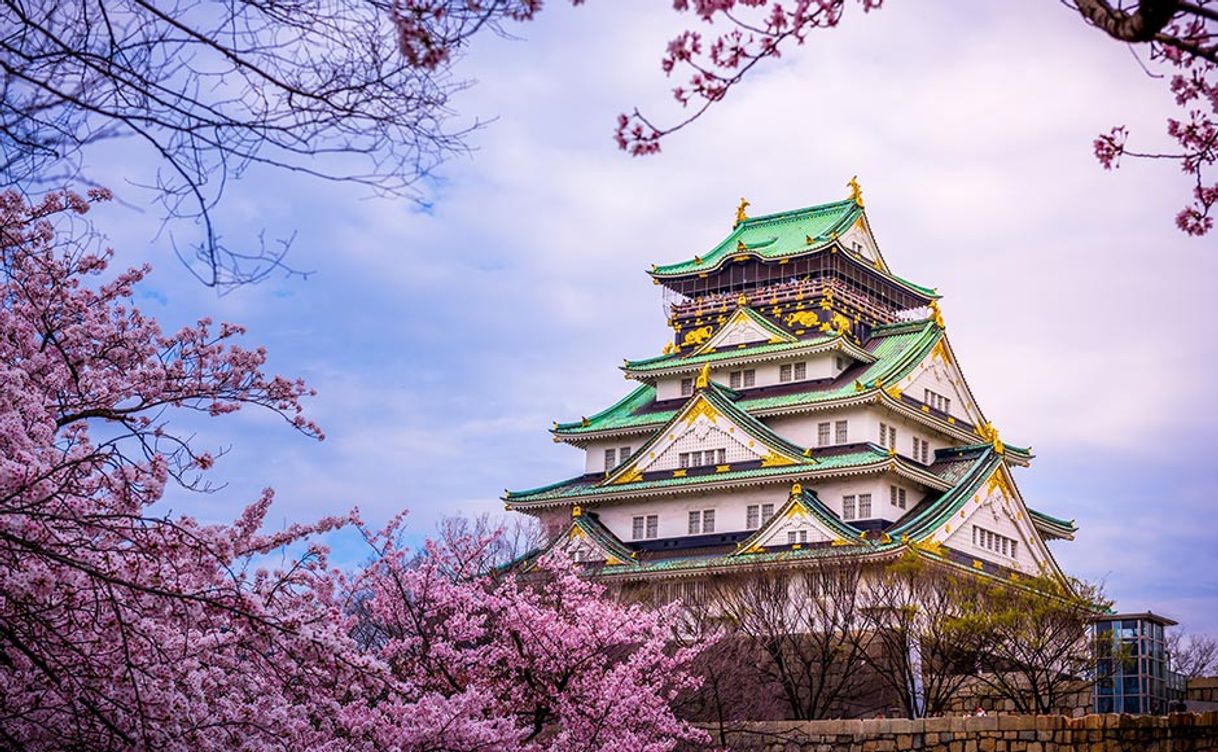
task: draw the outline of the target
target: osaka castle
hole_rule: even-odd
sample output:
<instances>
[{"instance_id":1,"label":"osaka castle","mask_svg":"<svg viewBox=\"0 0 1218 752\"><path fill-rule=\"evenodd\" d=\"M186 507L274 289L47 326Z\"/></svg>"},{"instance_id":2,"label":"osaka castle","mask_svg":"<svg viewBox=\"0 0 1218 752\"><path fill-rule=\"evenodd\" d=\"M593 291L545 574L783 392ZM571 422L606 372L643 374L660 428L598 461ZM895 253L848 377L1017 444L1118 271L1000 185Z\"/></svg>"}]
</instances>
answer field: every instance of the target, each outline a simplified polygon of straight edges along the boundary
<instances>
[{"instance_id":1,"label":"osaka castle","mask_svg":"<svg viewBox=\"0 0 1218 752\"><path fill-rule=\"evenodd\" d=\"M857 180L847 200L750 218L743 199L730 232L717 245L681 262L651 267L650 278L663 289L672 339L659 355L624 361L622 372L635 386L615 404L552 427L553 439L584 451L582 472L571 478L529 490L504 492L506 507L540 519L550 548L559 547L600 579L621 580L699 578L743 568L808 566L841 556L881 561L910 553L1006 580L1029 576L1063 577L1045 540L1074 538L1075 525L1032 507L1020 492L1012 471L1030 465L1031 450L1002 441L972 392L948 338L936 291L895 275L876 242Z\"/></svg>"}]
</instances>

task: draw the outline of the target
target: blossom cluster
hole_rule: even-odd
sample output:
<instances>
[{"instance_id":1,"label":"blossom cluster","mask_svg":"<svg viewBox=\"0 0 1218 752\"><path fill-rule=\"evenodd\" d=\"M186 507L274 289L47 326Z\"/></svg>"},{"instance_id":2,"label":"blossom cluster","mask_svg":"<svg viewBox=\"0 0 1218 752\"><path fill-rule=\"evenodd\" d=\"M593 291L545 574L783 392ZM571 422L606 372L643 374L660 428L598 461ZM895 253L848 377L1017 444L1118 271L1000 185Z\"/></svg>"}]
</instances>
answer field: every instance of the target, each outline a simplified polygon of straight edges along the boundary
<instances>
[{"instance_id":1,"label":"blossom cluster","mask_svg":"<svg viewBox=\"0 0 1218 752\"><path fill-rule=\"evenodd\" d=\"M13 192L0 194L0 747L25 749L312 750L665 750L700 733L675 717L670 700L692 682L684 668L691 654L669 644L665 614L619 604L553 558L522 574L470 567L496 536L464 536L413 555L399 545L401 518L377 534L365 529L356 512L262 533L274 495L267 490L229 525L152 512L170 482L197 489L216 461L172 421L184 409L212 419L249 407L272 411L305 436L322 439L322 431L303 414L302 399L314 393L303 381L264 374L266 350L239 346L242 327L203 320L169 334L132 304L134 288L148 273L146 266L104 278L114 253L94 252L78 217L109 194L98 190L85 197L61 191L32 205ZM318 537L345 525L362 530L377 554L369 567L352 575L333 570Z\"/></svg>"}]
</instances>

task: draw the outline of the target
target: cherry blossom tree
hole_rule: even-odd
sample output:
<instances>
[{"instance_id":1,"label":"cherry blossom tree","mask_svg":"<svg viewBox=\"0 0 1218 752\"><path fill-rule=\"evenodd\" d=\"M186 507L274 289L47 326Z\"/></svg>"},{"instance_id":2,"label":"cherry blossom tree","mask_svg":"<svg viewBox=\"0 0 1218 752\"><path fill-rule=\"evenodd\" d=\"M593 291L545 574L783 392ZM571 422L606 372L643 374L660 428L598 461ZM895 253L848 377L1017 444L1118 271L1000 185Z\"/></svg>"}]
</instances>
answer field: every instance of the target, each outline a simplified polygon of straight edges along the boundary
<instances>
[{"instance_id":1,"label":"cherry blossom tree","mask_svg":"<svg viewBox=\"0 0 1218 752\"><path fill-rule=\"evenodd\" d=\"M1211 0L1141 0L1112 3L1107 0L1064 0L1087 23L1118 41L1146 46L1151 63L1161 63L1173 71L1168 80L1182 115L1167 119L1167 132L1179 149L1155 154L1127 148L1128 129L1120 125L1094 140L1095 156L1106 169L1117 168L1121 156L1173 160L1192 181L1192 201L1175 217L1178 228L1191 235L1204 235L1214 226L1211 211L1218 200L1218 184L1210 172L1218 159L1218 8ZM637 110L619 117L615 135L619 148L635 156L658 153L663 139L700 118L763 61L781 56L786 48L805 44L813 31L837 27L847 7L847 0L793 0L786 2L763 0L675 0L674 9L694 15L705 31L685 30L670 41L660 61L664 74L684 79L671 93L684 115L663 126ZM858 0L863 13L879 8L883 0Z\"/></svg>"},{"instance_id":2,"label":"cherry blossom tree","mask_svg":"<svg viewBox=\"0 0 1218 752\"><path fill-rule=\"evenodd\" d=\"M602 585L581 577L561 552L543 556L527 569L485 576L483 566L498 544L498 535L481 536L451 529L438 541L428 541L420 558L399 544L403 517L397 517L381 532L364 534L377 553L375 561L350 583L350 591L361 596L362 634L399 676L420 694L419 703L443 707L447 700L468 707L484 720L486 737L499 739L497 749L585 752L631 749L652 752L671 749L678 741L704 742L705 734L675 716L671 706L678 696L696 685L688 666L697 650L673 645L669 624L675 621L674 605L650 610L638 604L625 605L608 597ZM447 744L450 730L441 730Z\"/></svg>"},{"instance_id":3,"label":"cherry blossom tree","mask_svg":"<svg viewBox=\"0 0 1218 752\"><path fill-rule=\"evenodd\" d=\"M31 205L13 191L0 195L0 747L13 749L366 750L664 750L699 733L673 717L669 700L691 682L683 668L690 652L668 648L665 614L620 605L553 559L530 574L488 572L486 550L505 550L497 535L452 533L415 556L396 544L400 520L376 535L367 531L355 513L261 532L273 495L267 490L230 524L208 524L155 511L169 482L201 491L216 457L192 444L191 435L171 418L185 411L217 418L249 406L273 412L303 435L320 439L323 433L302 412L301 399L313 393L303 382L264 374L266 351L233 344L243 329L204 320L170 334L132 305L133 292L149 269L130 269L105 280L113 252L95 251L80 217L107 193L96 189L86 198L58 191ZM379 554L367 570L349 576L331 569L318 537L343 525L358 525ZM376 629L361 629L361 614L374 614ZM272 551L285 563L266 566Z\"/></svg>"},{"instance_id":4,"label":"cherry blossom tree","mask_svg":"<svg viewBox=\"0 0 1218 752\"><path fill-rule=\"evenodd\" d=\"M129 303L147 268L128 270L101 282L113 254L94 251L68 221L108 194L96 189L87 200L71 193L50 193L32 207L12 191L0 195L0 566L0 739L10 748L162 748L176 744L201 748L252 748L281 737L311 743L323 740L330 723L328 702L315 688L364 674L364 656L332 649L342 642L343 614L327 593L324 550L309 546L285 568L249 568L251 558L342 524L337 517L267 535L258 532L272 498L268 490L231 525L206 525L188 516L172 518L150 512L171 479L195 487L215 459L170 427L168 415L185 409L219 417L249 405L278 413L296 430L319 439L322 432L302 415L300 399L311 392L301 381L264 375L265 351L230 344L242 328L203 320L169 335Z\"/></svg>"}]
</instances>

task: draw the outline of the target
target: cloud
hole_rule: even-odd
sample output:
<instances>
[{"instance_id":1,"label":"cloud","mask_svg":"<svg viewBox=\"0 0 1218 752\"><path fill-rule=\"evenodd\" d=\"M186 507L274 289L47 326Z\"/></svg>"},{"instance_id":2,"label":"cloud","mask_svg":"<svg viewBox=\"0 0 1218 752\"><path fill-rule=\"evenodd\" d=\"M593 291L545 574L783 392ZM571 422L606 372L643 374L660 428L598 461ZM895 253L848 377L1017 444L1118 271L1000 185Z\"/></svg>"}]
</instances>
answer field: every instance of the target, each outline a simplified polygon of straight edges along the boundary
<instances>
[{"instance_id":1,"label":"cloud","mask_svg":"<svg viewBox=\"0 0 1218 752\"><path fill-rule=\"evenodd\" d=\"M420 530L447 513L498 510L501 489L538 486L582 471L580 452L550 443L547 426L604 408L630 389L616 368L623 358L656 354L667 336L659 296L642 270L703 252L728 232L737 198L746 194L760 213L843 198L847 178L858 173L881 248L898 274L941 289L951 339L978 400L1011 442L1033 444L1042 458L1018 477L1033 506L1079 519L1080 540L1055 547L1068 569L1107 580L1124 605L1180 610L1192 628L1218 629L1217 573L1205 542L1216 531L1208 499L1218 471L1200 448L1215 444L1218 398L1205 382L1218 360L1218 299L1209 289L1218 272L1212 241L1184 238L1171 224L1188 186L1168 165L1129 163L1106 174L1089 154L1092 137L1125 122L1142 144L1158 145L1171 100L1163 81L1146 78L1126 47L1109 42L1060 5L1002 2L965 10L957 3L894 4L865 16L856 13L765 70L650 159L629 159L609 139L615 115L636 104L656 115L673 112L658 62L665 41L684 21L652 2L636 1L548 8L537 23L513 29L528 40L484 39L461 65L479 83L454 102L465 115L498 118L474 137L475 153L448 164L426 211L345 188L257 173L232 186L229 220L253 232L266 224L299 229L291 262L317 274L215 297L187 279L155 236L156 220L111 206L98 216L128 261L157 260L158 312L176 322L208 314L250 324L252 341L267 343L275 370L304 376L320 390L310 409L330 435L322 444L307 443L279 426L240 419L217 424L216 435L230 431L234 450L219 469L234 486L205 505L218 516L248 501L256 487L275 485L284 518L301 519L358 504L376 522L408 505Z\"/></svg>"}]
</instances>

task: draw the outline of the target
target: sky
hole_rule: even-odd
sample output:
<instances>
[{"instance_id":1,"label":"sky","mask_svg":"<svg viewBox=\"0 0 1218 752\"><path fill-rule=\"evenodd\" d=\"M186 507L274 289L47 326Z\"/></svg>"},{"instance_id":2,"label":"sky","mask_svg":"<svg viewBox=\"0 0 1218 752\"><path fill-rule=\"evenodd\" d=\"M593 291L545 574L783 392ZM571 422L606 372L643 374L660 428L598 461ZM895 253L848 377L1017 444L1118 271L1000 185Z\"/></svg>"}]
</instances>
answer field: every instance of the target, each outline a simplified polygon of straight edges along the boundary
<instances>
[{"instance_id":1,"label":"sky","mask_svg":"<svg viewBox=\"0 0 1218 752\"><path fill-rule=\"evenodd\" d=\"M124 264L152 262L155 272L140 288L140 305L171 328L204 315L247 325L249 343L267 346L272 371L304 378L319 391L307 409L328 434L322 443L303 438L269 415L246 412L197 425L196 443L230 449L212 474L226 488L208 496L170 493L165 505L210 520L230 520L266 486L276 489L273 525L307 520L357 507L374 526L407 507L414 532L426 535L444 515L502 513L501 491L534 487L582 473L581 451L550 442L549 424L597 412L629 391L617 367L623 359L658 354L668 335L658 293L643 270L708 250L728 232L741 195L756 215L845 198L847 179L857 174L880 248L896 274L939 289L949 336L978 402L1008 442L1032 446L1038 458L1015 478L1032 507L1078 522L1078 540L1051 544L1063 568L1076 576L1103 581L1120 610L1153 610L1180 620L1187 631L1218 633L1218 523L1215 510L1218 399L1206 376L1218 363L1215 236L1189 239L1174 228L1173 217L1187 197L1188 181L1169 163L1128 162L1106 173L1091 155L1092 138L1122 123L1147 150L1165 146L1163 119L1174 109L1166 83L1146 76L1131 50L1084 26L1073 12L1052 0L1023 1L890 3L867 16L851 4L843 23L765 67L698 123L668 139L660 156L630 159L611 140L616 115L631 108L676 117L659 61L666 40L687 23L659 2L603 0L576 9L554 2L534 22L476 42L457 70L477 84L453 101L462 118L491 121L471 138L472 154L452 159L425 188L425 205L373 197L355 188L254 170L229 187L218 217L232 240L297 233L289 261L310 277L277 278L218 297L183 270L138 184L157 167L149 156L116 144L91 155L93 173L122 199L92 216ZM351 536L333 540L337 560L356 562L366 554Z\"/></svg>"}]
</instances>

